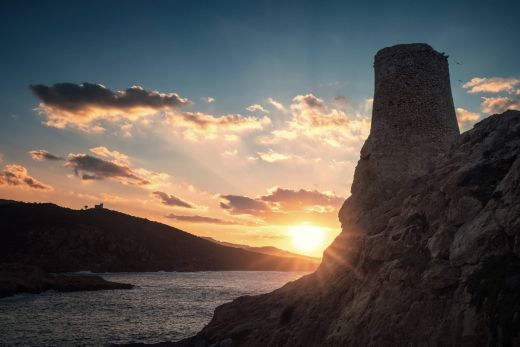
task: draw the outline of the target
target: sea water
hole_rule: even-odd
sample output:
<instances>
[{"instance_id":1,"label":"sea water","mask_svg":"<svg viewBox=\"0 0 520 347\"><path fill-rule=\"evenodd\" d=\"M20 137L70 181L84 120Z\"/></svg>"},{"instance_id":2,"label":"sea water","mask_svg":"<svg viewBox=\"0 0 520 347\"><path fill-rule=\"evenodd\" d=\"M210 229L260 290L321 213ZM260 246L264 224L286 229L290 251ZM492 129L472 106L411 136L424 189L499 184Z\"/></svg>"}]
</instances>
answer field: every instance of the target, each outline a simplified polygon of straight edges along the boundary
<instances>
[{"instance_id":1,"label":"sea water","mask_svg":"<svg viewBox=\"0 0 520 347\"><path fill-rule=\"evenodd\" d=\"M98 346L136 342L153 343L168 341L175 341L194 335L209 322L216 307L243 295L253 295L269 292L304 275L302 272L252 272L230 271L228 272L197 272L113 273L99 274L107 280L134 284L136 288L129 290L108 290L89 292L73 292L63 293L51 291L39 294L21 294L11 297L0 299L0 345L8 346Z\"/></svg>"}]
</instances>

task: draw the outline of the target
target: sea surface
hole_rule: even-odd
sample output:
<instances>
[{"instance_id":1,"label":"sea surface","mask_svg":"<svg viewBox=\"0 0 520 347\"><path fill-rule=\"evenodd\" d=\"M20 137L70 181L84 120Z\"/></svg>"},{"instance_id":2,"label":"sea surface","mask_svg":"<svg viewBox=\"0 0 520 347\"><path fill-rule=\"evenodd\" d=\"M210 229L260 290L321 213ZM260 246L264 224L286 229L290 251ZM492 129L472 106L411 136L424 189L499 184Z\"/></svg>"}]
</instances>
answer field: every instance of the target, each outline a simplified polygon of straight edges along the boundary
<instances>
[{"instance_id":1,"label":"sea surface","mask_svg":"<svg viewBox=\"0 0 520 347\"><path fill-rule=\"evenodd\" d=\"M306 274L302 272L242 272L195 272L189 273L167 272L143 273L110 273L99 274L107 280L135 284L136 288L129 290L108 290L92 292L78 292L62 293L51 291L39 294L21 294L11 297L0 299L0 346L99 346L134 342L151 343L177 340L194 335L210 321L214 310L217 306L243 295L251 295L269 292Z\"/></svg>"}]
</instances>

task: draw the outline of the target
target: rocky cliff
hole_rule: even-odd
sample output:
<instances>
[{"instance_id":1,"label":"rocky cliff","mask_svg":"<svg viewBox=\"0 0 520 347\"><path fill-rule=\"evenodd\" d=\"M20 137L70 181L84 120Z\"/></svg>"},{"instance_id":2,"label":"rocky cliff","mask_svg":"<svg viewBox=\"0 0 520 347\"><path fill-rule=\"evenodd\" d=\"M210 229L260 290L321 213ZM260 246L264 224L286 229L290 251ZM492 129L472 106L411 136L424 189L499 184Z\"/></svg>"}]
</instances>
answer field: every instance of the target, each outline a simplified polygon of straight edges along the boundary
<instances>
[{"instance_id":1,"label":"rocky cliff","mask_svg":"<svg viewBox=\"0 0 520 347\"><path fill-rule=\"evenodd\" d=\"M462 134L432 172L403 187L393 198L367 202L362 196L351 195L340 214L343 231L329 248L319 270L272 293L251 297L243 297L217 308L213 320L193 339L179 344L207 346L223 341L234 346L350 346L427 345L436 346L487 345L514 346L520 344L520 162L520 111L509 111L501 115L494 115L476 125L474 129Z\"/></svg>"},{"instance_id":2,"label":"rocky cliff","mask_svg":"<svg viewBox=\"0 0 520 347\"><path fill-rule=\"evenodd\" d=\"M342 232L325 252L323 261L318 271L268 294L241 298L217 308L212 320L196 337L175 344L181 346L481 346L514 346L520 344L520 111L508 111L500 115L493 115L461 135L453 134L456 128L450 127L449 142L425 143L430 152L410 151L429 158L420 158L420 171L413 168L413 157L404 160L413 170L404 170L399 180L392 179L391 195L381 183L392 171L376 171L389 162L377 162L381 156L362 155L357 167L351 196L342 207L339 217L342 224ZM402 58L413 65L414 59L403 53ZM410 107L420 116L420 105ZM414 103L412 96L402 102Z\"/></svg>"}]
</instances>

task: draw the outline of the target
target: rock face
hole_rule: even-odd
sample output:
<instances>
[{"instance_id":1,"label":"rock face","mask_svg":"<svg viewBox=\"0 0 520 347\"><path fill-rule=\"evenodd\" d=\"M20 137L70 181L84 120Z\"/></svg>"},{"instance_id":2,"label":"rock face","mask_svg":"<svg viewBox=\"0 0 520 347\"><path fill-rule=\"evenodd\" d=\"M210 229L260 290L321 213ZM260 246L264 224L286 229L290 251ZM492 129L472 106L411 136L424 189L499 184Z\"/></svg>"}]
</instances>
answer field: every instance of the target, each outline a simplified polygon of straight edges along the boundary
<instances>
[{"instance_id":1,"label":"rock face","mask_svg":"<svg viewBox=\"0 0 520 347\"><path fill-rule=\"evenodd\" d=\"M66 275L50 274L35 266L11 263L0 265L0 298L13 295L19 293L31 293L35 294L50 290L62 291L66 292L71 291L90 291L116 289L131 289L134 285L108 281L99 276L72 274Z\"/></svg>"},{"instance_id":2,"label":"rock face","mask_svg":"<svg viewBox=\"0 0 520 347\"><path fill-rule=\"evenodd\" d=\"M231 339L233 346L520 346L520 111L510 111L484 119L470 131L458 135L447 77L447 59L424 45L400 46L381 50L376 57L376 70L396 66L419 73L397 75L395 83L407 90L407 83L424 80L431 72L440 89L419 90L419 104L411 90L406 94L380 95L382 80L376 81L376 99L380 100L373 122L383 122L387 128L376 126L371 133L368 155L365 147L357 168L351 195L340 210L342 232L325 252L322 264L316 272L268 294L237 299L216 309L213 319L196 337L175 344L181 346L216 346ZM402 158L406 143L422 146L422 151L410 148L402 172L397 174L382 154ZM415 104L407 113L391 113L389 101ZM392 125L397 118L407 124L394 123L407 135L401 138ZM393 182L390 191L386 190L385 182ZM380 147L386 140L390 147ZM425 62L423 56L431 57Z\"/></svg>"}]
</instances>

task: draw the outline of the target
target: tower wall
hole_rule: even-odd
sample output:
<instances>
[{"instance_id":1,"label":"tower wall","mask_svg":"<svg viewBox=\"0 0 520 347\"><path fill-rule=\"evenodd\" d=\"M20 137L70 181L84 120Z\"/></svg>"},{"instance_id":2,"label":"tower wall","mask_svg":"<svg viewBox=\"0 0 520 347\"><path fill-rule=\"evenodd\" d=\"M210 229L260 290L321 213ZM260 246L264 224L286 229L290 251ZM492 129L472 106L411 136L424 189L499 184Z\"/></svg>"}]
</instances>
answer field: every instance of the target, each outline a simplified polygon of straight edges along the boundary
<instances>
[{"instance_id":1,"label":"tower wall","mask_svg":"<svg viewBox=\"0 0 520 347\"><path fill-rule=\"evenodd\" d=\"M375 79L375 90L373 107L371 136L373 141L382 142L387 145L398 146L420 145L424 142L437 144L441 146L450 143L459 133L451 91L447 56L434 50L426 44L408 44L389 47L381 50L376 54L374 63Z\"/></svg>"},{"instance_id":2,"label":"tower wall","mask_svg":"<svg viewBox=\"0 0 520 347\"><path fill-rule=\"evenodd\" d=\"M383 197L391 197L402 184L427 173L431 170L437 158L445 153L449 146L460 135L451 92L447 56L434 50L427 44L403 44L382 49L376 54L374 63L375 77L375 88L370 136L361 150L361 158L356 169L352 190L352 195L365 196L367 201L376 196Z\"/></svg>"}]
</instances>

